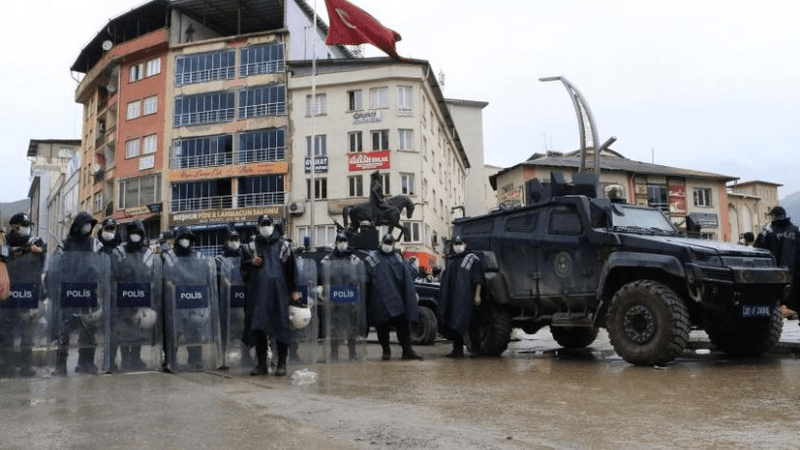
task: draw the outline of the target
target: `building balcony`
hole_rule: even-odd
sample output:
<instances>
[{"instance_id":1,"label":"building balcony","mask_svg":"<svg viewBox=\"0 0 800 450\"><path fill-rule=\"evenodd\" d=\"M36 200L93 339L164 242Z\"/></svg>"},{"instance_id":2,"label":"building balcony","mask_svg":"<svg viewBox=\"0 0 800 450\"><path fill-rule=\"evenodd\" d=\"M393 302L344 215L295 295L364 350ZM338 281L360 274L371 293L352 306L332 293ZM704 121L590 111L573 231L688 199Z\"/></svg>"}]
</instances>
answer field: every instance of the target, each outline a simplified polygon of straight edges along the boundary
<instances>
[{"instance_id":1,"label":"building balcony","mask_svg":"<svg viewBox=\"0 0 800 450\"><path fill-rule=\"evenodd\" d=\"M233 205L233 195L223 195L225 196L202 197L183 199L173 199L171 203L171 208L172 212L179 212L196 211L209 210L230 209Z\"/></svg>"}]
</instances>

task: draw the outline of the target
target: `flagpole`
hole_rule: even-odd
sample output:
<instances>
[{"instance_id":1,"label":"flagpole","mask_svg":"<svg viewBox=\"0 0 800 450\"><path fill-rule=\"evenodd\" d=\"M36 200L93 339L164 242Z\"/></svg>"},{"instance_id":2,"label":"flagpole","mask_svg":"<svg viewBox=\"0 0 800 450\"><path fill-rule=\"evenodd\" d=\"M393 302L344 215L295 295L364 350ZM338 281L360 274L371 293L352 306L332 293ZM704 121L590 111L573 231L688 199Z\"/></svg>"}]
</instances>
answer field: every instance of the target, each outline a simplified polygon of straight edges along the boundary
<instances>
[{"instance_id":1,"label":"flagpole","mask_svg":"<svg viewBox=\"0 0 800 450\"><path fill-rule=\"evenodd\" d=\"M317 2L314 0L313 10L314 10L312 29L312 60L311 115L311 134L310 177L310 209L309 244L310 248L314 248L315 230L315 201L316 187L315 183L316 161L316 147L315 124L315 118L317 114L316 101L316 63L317 57L316 53L317 23Z\"/></svg>"}]
</instances>

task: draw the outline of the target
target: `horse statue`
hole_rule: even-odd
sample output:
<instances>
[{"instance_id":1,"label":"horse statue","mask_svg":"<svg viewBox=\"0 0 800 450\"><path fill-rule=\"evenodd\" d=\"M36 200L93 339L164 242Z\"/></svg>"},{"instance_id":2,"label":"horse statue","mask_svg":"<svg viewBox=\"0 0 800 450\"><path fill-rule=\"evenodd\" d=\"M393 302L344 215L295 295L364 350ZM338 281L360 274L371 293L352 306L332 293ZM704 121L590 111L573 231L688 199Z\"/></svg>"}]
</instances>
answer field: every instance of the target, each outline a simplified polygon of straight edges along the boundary
<instances>
[{"instance_id":1,"label":"horse statue","mask_svg":"<svg viewBox=\"0 0 800 450\"><path fill-rule=\"evenodd\" d=\"M365 220L375 227L383 225L388 226L388 232L392 233L395 228L401 229L401 232L397 239L405 235L408 231L400 223L400 213L404 209L408 218L412 217L415 207L414 203L408 196L402 195L396 195L387 199L384 205L377 207L369 202L362 203L351 206L345 206L343 213L344 228L348 229L348 217L350 221L349 229L356 232L361 225Z\"/></svg>"}]
</instances>

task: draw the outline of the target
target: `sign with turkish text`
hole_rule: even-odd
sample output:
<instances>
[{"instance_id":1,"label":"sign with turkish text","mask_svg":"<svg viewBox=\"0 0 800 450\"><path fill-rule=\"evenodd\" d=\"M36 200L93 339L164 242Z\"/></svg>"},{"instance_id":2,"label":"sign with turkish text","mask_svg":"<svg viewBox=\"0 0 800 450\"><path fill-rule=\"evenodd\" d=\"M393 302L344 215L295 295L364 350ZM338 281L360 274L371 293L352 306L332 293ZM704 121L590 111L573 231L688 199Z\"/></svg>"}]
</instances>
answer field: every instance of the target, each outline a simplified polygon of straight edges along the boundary
<instances>
[{"instance_id":1,"label":"sign with turkish text","mask_svg":"<svg viewBox=\"0 0 800 450\"><path fill-rule=\"evenodd\" d=\"M175 226L198 223L221 222L253 222L257 220L260 215L267 214L273 217L283 217L285 212L285 205L275 205L271 206L248 208L207 210L191 212L174 213L170 215L170 225Z\"/></svg>"},{"instance_id":2,"label":"sign with turkish text","mask_svg":"<svg viewBox=\"0 0 800 450\"><path fill-rule=\"evenodd\" d=\"M356 153L350 154L348 157L349 171L367 171L385 169L390 169L390 151L374 151L376 152Z\"/></svg>"},{"instance_id":3,"label":"sign with turkish text","mask_svg":"<svg viewBox=\"0 0 800 450\"><path fill-rule=\"evenodd\" d=\"M282 174L288 172L288 165L286 161L280 162L266 162L246 164L240 164L217 167L209 167L170 171L169 176L170 181L183 181L244 176L269 175L274 174Z\"/></svg>"},{"instance_id":4,"label":"sign with turkish text","mask_svg":"<svg viewBox=\"0 0 800 450\"><path fill-rule=\"evenodd\" d=\"M315 173L328 173L328 156L319 156L314 158L315 160ZM310 167L311 163L310 162L310 158L306 157L305 160L305 173L311 173Z\"/></svg>"}]
</instances>

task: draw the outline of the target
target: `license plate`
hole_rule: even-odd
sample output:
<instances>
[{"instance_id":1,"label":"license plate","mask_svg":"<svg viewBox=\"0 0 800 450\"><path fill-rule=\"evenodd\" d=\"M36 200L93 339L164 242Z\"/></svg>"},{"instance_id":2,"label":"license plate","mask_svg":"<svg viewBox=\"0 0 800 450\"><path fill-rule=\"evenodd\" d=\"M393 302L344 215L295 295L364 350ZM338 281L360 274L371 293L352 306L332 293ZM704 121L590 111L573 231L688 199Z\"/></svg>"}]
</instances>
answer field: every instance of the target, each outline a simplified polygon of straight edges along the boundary
<instances>
[{"instance_id":1,"label":"license plate","mask_svg":"<svg viewBox=\"0 0 800 450\"><path fill-rule=\"evenodd\" d=\"M742 317L746 318L751 317L769 317L772 312L773 306L769 305L742 305Z\"/></svg>"}]
</instances>

